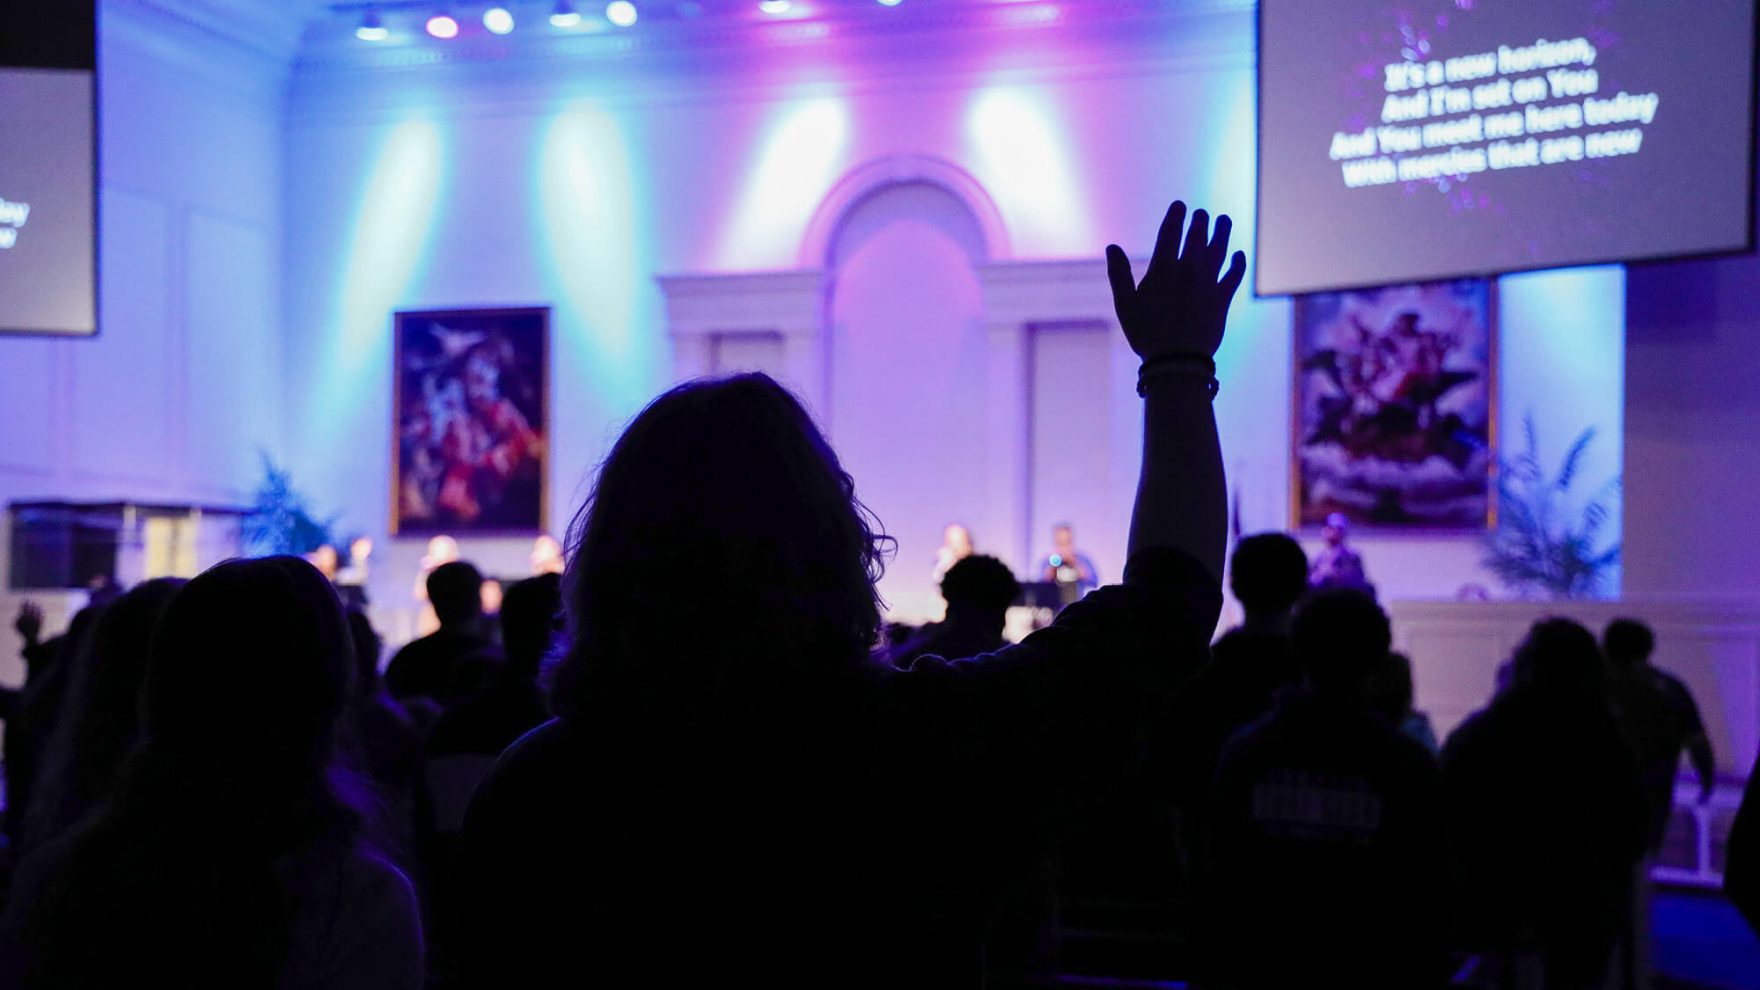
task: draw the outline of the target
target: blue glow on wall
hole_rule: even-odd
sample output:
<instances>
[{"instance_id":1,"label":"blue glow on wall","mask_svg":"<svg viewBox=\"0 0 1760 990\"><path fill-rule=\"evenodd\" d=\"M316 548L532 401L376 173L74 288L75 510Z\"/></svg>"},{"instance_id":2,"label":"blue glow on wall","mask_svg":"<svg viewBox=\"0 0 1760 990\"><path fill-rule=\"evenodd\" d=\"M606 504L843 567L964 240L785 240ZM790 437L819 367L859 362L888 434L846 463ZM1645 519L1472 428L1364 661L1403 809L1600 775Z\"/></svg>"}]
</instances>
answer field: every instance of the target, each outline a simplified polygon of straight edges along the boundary
<instances>
[{"instance_id":1,"label":"blue glow on wall","mask_svg":"<svg viewBox=\"0 0 1760 990\"><path fill-rule=\"evenodd\" d=\"M363 185L345 251L339 255L334 326L316 385L322 400L312 404L313 426L321 438L334 439L348 428L367 398L379 400L389 385L392 344L391 315L398 307L406 305L432 250L438 210L446 182L447 141L438 123L416 118L390 127Z\"/></svg>"},{"instance_id":2,"label":"blue glow on wall","mask_svg":"<svg viewBox=\"0 0 1760 990\"><path fill-rule=\"evenodd\" d=\"M634 412L651 394L660 377L664 343L652 329L659 325L652 282L651 236L647 224L650 178L638 162L625 121L588 99L570 102L545 128L540 136L531 205L543 247L539 260L546 295L554 301L552 374L557 378L557 415L565 415L569 400L594 404L601 415L624 416Z\"/></svg>"}]
</instances>

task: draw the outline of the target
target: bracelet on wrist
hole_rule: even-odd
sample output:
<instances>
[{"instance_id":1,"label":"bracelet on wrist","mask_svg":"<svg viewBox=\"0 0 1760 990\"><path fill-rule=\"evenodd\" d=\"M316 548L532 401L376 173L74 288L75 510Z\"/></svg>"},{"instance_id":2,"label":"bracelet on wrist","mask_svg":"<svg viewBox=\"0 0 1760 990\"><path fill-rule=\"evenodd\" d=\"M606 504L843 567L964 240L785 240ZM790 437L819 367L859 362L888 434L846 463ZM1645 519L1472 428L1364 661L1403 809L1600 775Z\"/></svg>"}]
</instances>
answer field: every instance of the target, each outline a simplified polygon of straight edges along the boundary
<instances>
[{"instance_id":1,"label":"bracelet on wrist","mask_svg":"<svg viewBox=\"0 0 1760 990\"><path fill-rule=\"evenodd\" d=\"M1139 396L1146 396L1149 384L1157 380L1169 378L1183 378L1203 383L1213 401L1219 391L1219 382L1215 375L1215 364L1213 359L1201 353L1163 355L1144 361L1139 371L1137 389Z\"/></svg>"}]
</instances>

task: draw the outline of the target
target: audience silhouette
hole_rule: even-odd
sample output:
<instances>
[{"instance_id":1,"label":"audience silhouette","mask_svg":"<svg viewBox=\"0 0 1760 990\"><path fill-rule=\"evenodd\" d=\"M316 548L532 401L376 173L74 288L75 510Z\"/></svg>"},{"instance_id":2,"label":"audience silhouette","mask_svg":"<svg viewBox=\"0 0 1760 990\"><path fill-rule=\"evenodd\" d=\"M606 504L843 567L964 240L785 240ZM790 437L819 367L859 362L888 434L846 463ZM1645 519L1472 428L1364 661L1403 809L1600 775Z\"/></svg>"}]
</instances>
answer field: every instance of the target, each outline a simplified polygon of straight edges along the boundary
<instances>
[{"instance_id":1,"label":"audience silhouette","mask_svg":"<svg viewBox=\"0 0 1760 990\"><path fill-rule=\"evenodd\" d=\"M892 545L802 401L762 373L687 382L653 399L614 444L571 528L565 568L508 586L492 624L480 572L438 537L421 586L440 628L400 649L380 676L381 639L362 607L369 544L356 540L345 597L332 585L337 553L231 561L193 578L97 589L63 635L44 639L41 609L20 609L26 683L3 690L10 882L0 920L0 987L392 990L733 984L865 988L1047 986L1058 970L1057 914L1104 908L1161 927L1197 988L1437 988L1470 956L1473 985L1591 990L1608 980L1623 939L1637 963L1648 868L1664 837L1683 749L1709 798L1716 765L1696 703L1681 681L1649 665L1656 637L1635 619L1612 622L1602 640L1565 618L1536 623L1500 675L1499 691L1441 749L1415 698L1413 674L1336 515L1315 567L1290 535L1263 533L1239 541L1228 573L1245 619L1209 646L1219 616L1228 509L1214 414L1215 358L1246 259L1228 250L1232 222L1172 204L1141 280L1116 245L1105 256L1118 321L1140 364L1144 447L1121 584L1104 588L1066 525L1030 577L1059 580L1069 603L1051 625L1010 646L1003 633L1018 579L952 524L936 568L947 616L885 648L878 585ZM1728 842L1727 893L1760 932L1760 800L1753 777Z\"/></svg>"},{"instance_id":2,"label":"audience silhouette","mask_svg":"<svg viewBox=\"0 0 1760 990\"><path fill-rule=\"evenodd\" d=\"M1212 646L1212 661L1175 699L1156 756L1169 764L1157 777L1170 783L1182 817L1182 831L1189 856L1198 853L1193 844L1206 832L1205 812L1221 751L1231 736L1272 709L1275 695L1299 681L1290 632L1292 611L1308 589L1308 560L1299 543L1288 535L1267 532L1239 540L1230 563L1230 587L1245 612L1242 625L1227 632Z\"/></svg>"},{"instance_id":3,"label":"audience silhouette","mask_svg":"<svg viewBox=\"0 0 1760 990\"><path fill-rule=\"evenodd\" d=\"M484 684L499 658L484 626L482 591L484 580L478 570L468 562L454 560L437 566L426 578L427 597L439 622L439 629L410 643L398 651L385 670L384 681L391 695L396 699L427 698L443 708Z\"/></svg>"},{"instance_id":4,"label":"audience silhouette","mask_svg":"<svg viewBox=\"0 0 1760 990\"><path fill-rule=\"evenodd\" d=\"M1656 645L1653 631L1644 623L1630 619L1617 619L1603 631L1603 648L1610 665L1609 688L1616 713L1638 760L1649 804L1648 848L1653 855L1661 847L1673 805L1675 783L1682 751L1688 752L1700 782L1700 803L1708 802L1715 786L1716 760L1697 705L1687 687L1672 675L1649 664Z\"/></svg>"},{"instance_id":5,"label":"audience silhouette","mask_svg":"<svg viewBox=\"0 0 1760 990\"><path fill-rule=\"evenodd\" d=\"M405 708L389 695L380 676L379 664L383 648L381 639L364 612L351 606L347 612L356 666L357 679L344 737L356 766L376 787L382 811L381 817L388 839L403 847L413 842L424 742L421 732Z\"/></svg>"},{"instance_id":6,"label":"audience silhouette","mask_svg":"<svg viewBox=\"0 0 1760 990\"><path fill-rule=\"evenodd\" d=\"M1602 655L1593 634L1573 620L1551 619L1536 624L1514 655L1511 685L1453 732L1443 749L1442 766L1461 893L1461 919L1466 945L1485 953L1496 978L1508 981L1540 979L1544 987L1563 989L1596 987L1609 971L1615 945L1630 926L1633 868L1646 849L1647 804L1636 761L1612 714Z\"/></svg>"},{"instance_id":7,"label":"audience silhouette","mask_svg":"<svg viewBox=\"0 0 1760 990\"><path fill-rule=\"evenodd\" d=\"M762 374L682 385L651 403L613 446L574 530L568 603L572 642L553 694L560 717L525 737L503 756L471 804L459 855L461 954L472 986L571 986L584 968L606 985L687 986L752 979L767 986L977 986L983 930L997 903L1104 784L1123 772L1165 695L1202 657L1217 614L1226 517L1222 470L1207 387L1228 304L1245 269L1239 253L1223 275L1229 224L1198 211L1184 240L1185 206L1174 205L1140 286L1121 250L1108 250L1115 297L1130 344L1147 360L1144 461L1124 586L1099 590L1020 645L969 662L922 658L906 672L870 659L881 625L874 584L885 545L856 498L854 484L798 400Z\"/></svg>"},{"instance_id":8,"label":"audience silhouette","mask_svg":"<svg viewBox=\"0 0 1760 990\"><path fill-rule=\"evenodd\" d=\"M1441 985L1445 977L1447 883L1438 771L1430 753L1369 708L1368 682L1385 660L1391 641L1389 622L1379 607L1362 591L1332 590L1315 593L1295 615L1291 638L1302 684L1278 694L1273 711L1234 736L1221 753L1207 824L1205 867L1200 876L1199 929L1208 959L1201 972L1215 985L1229 987L1348 986L1358 988L1417 988Z\"/></svg>"},{"instance_id":9,"label":"audience silhouette","mask_svg":"<svg viewBox=\"0 0 1760 990\"><path fill-rule=\"evenodd\" d=\"M1760 937L1760 762L1750 772L1741 804L1729 835L1725 872L1724 889L1756 935Z\"/></svg>"},{"instance_id":10,"label":"audience silhouette","mask_svg":"<svg viewBox=\"0 0 1760 990\"><path fill-rule=\"evenodd\" d=\"M1439 754L1439 746L1428 715L1414 707L1415 691L1412 660L1403 653L1389 652L1370 677L1368 685L1368 697L1371 708L1405 734L1422 745L1434 756Z\"/></svg>"},{"instance_id":11,"label":"audience silhouette","mask_svg":"<svg viewBox=\"0 0 1760 990\"><path fill-rule=\"evenodd\" d=\"M939 585L948 610L943 621L925 626L892 654L896 666L907 667L922 655L933 655L949 658L965 658L996 651L1006 644L1004 633L1008 609L1021 592L1019 582L1005 564L993 556L973 554L961 558L950 566Z\"/></svg>"},{"instance_id":12,"label":"audience silhouette","mask_svg":"<svg viewBox=\"0 0 1760 990\"><path fill-rule=\"evenodd\" d=\"M35 804L36 783L43 757L63 708L63 702L77 657L83 654L97 620L116 597L109 585L94 593L89 604L75 615L65 633L46 640L40 639L43 618L41 609L29 603L22 606L15 625L24 641L23 656L26 667L26 681L16 696L5 722L6 822L7 837L14 851L27 847L27 810Z\"/></svg>"},{"instance_id":13,"label":"audience silhouette","mask_svg":"<svg viewBox=\"0 0 1760 990\"><path fill-rule=\"evenodd\" d=\"M315 568L295 557L223 563L189 582L167 605L151 639L141 723L142 739L102 813L82 828L45 845L22 864L0 931L0 984L30 988L249 987L420 988L420 932L413 893L405 877L364 841L361 815L348 796L337 761L336 737L357 677L347 624L335 592Z\"/></svg>"},{"instance_id":14,"label":"audience silhouette","mask_svg":"<svg viewBox=\"0 0 1760 990\"><path fill-rule=\"evenodd\" d=\"M147 677L148 651L151 633L166 605L184 582L161 578L141 584L116 599L97 620L91 635L72 659L65 694L41 763L41 775L28 807L23 808L26 838L20 849L25 852L85 818L110 792L121 766L133 748L140 729L141 693Z\"/></svg>"}]
</instances>

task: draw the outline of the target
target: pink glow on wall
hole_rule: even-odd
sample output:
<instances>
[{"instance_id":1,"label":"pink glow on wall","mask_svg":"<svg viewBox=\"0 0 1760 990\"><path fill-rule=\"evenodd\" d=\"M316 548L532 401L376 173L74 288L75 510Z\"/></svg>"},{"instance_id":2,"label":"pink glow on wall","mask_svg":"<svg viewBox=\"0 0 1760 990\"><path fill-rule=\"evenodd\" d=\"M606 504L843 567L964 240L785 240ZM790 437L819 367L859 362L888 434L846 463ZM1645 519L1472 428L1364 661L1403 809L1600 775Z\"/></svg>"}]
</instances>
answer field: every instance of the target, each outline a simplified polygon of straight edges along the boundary
<instances>
[{"instance_id":1,"label":"pink glow on wall","mask_svg":"<svg viewBox=\"0 0 1760 990\"><path fill-rule=\"evenodd\" d=\"M991 553L1003 550L1005 534L986 517L986 453L983 416L986 345L979 288L973 265L983 258L984 238L976 220L957 198L935 186L911 183L883 188L854 206L844 219L829 259L835 270L830 326L831 382L830 434L847 468L857 480L858 493L897 540L897 556L880 590L899 614L937 616L942 605L930 574L946 523L960 518L991 542L980 547Z\"/></svg>"}]
</instances>

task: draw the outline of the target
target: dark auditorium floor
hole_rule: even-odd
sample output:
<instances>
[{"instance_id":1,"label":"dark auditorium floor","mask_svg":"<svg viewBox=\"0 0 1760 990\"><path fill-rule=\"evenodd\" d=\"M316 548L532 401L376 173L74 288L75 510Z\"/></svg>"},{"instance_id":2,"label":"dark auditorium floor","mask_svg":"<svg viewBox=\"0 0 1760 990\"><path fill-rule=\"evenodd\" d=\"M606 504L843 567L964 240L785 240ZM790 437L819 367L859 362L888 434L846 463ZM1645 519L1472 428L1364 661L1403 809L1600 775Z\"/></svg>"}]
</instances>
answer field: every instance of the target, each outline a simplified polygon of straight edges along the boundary
<instances>
[{"instance_id":1,"label":"dark auditorium floor","mask_svg":"<svg viewBox=\"0 0 1760 990\"><path fill-rule=\"evenodd\" d=\"M1654 990L1760 990L1760 942L1729 903L1717 894L1683 889L1660 891L1653 899L1652 910L1656 975ZM1110 990L1184 990L1186 984L1180 981L1073 975L1065 975L1059 982L1061 986L1103 988Z\"/></svg>"},{"instance_id":2,"label":"dark auditorium floor","mask_svg":"<svg viewBox=\"0 0 1760 990\"><path fill-rule=\"evenodd\" d=\"M1719 896L1704 893L1663 891L1653 899L1652 910L1656 963L1659 976L1656 990L1760 990L1760 943L1730 904Z\"/></svg>"}]
</instances>

